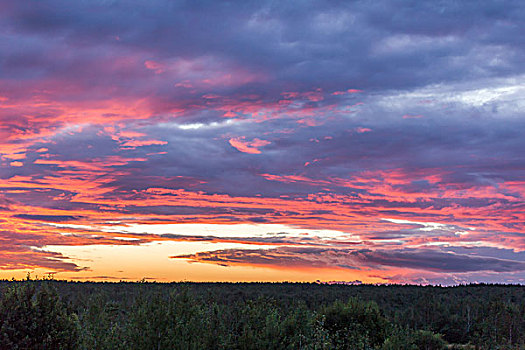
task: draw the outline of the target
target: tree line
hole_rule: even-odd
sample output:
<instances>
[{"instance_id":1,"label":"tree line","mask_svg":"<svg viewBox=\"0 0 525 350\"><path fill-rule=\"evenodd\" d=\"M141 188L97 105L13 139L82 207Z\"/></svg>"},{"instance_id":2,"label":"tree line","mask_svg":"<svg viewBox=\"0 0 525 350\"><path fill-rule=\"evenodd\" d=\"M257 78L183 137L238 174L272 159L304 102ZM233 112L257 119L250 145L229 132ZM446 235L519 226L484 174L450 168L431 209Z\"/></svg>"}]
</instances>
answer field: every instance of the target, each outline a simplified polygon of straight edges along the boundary
<instances>
[{"instance_id":1,"label":"tree line","mask_svg":"<svg viewBox=\"0 0 525 350\"><path fill-rule=\"evenodd\" d=\"M308 283L118 283L69 282L49 280L0 281L0 349L318 349L387 349L525 349L525 286L509 285L470 285L446 288L442 287L399 285L369 285L351 286Z\"/></svg>"}]
</instances>

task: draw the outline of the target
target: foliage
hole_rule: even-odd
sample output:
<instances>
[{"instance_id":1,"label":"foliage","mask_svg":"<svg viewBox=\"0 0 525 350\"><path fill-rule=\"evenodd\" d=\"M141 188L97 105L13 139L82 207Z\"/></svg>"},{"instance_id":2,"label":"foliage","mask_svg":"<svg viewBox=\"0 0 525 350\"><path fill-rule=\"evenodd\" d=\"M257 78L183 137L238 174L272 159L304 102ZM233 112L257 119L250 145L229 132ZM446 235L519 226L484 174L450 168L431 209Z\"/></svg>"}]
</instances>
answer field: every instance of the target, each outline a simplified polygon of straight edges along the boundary
<instances>
[{"instance_id":1,"label":"foliage","mask_svg":"<svg viewBox=\"0 0 525 350\"><path fill-rule=\"evenodd\" d=\"M377 347L385 341L385 336L387 332L388 322L380 313L378 305L374 302L362 302L355 298L351 298L347 303L337 301L323 309L324 319L324 326L329 333L332 345L339 349L372 349Z\"/></svg>"},{"instance_id":2,"label":"foliage","mask_svg":"<svg viewBox=\"0 0 525 350\"><path fill-rule=\"evenodd\" d=\"M56 291L46 283L39 285L25 283L23 284L15 284L4 289L0 302L0 348L5 349L77 349L79 325L77 316L69 311L61 301Z\"/></svg>"},{"instance_id":3,"label":"foliage","mask_svg":"<svg viewBox=\"0 0 525 350\"><path fill-rule=\"evenodd\" d=\"M385 342L382 347L382 350L395 350L399 349L414 350L443 350L447 348L447 343L442 339L440 335L433 333L429 331L421 330L414 331L409 329L397 329Z\"/></svg>"},{"instance_id":4,"label":"foliage","mask_svg":"<svg viewBox=\"0 0 525 350\"><path fill-rule=\"evenodd\" d=\"M0 281L0 349L280 349L363 349L402 350L467 349L525 349L525 286L475 285L450 288L410 286L346 286L299 283L217 283L77 283L45 280L47 281Z\"/></svg>"}]
</instances>

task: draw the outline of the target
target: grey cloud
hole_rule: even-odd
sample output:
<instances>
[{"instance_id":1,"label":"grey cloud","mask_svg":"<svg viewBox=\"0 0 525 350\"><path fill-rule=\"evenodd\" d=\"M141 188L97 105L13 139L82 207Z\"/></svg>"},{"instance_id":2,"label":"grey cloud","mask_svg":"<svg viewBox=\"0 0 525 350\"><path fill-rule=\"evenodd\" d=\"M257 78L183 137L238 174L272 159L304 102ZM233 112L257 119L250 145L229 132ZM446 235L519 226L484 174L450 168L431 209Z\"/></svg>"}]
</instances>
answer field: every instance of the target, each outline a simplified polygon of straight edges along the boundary
<instances>
[{"instance_id":1,"label":"grey cloud","mask_svg":"<svg viewBox=\"0 0 525 350\"><path fill-rule=\"evenodd\" d=\"M325 248L281 247L274 249L233 249L202 252L194 254L173 256L173 258L186 259L195 262L219 263L224 265L239 264L298 267L339 267L357 269L369 267L380 269L388 267L396 267L445 273L484 271L504 272L525 271L525 261L510 260L490 257L449 253L430 249L376 250L356 250Z\"/></svg>"}]
</instances>

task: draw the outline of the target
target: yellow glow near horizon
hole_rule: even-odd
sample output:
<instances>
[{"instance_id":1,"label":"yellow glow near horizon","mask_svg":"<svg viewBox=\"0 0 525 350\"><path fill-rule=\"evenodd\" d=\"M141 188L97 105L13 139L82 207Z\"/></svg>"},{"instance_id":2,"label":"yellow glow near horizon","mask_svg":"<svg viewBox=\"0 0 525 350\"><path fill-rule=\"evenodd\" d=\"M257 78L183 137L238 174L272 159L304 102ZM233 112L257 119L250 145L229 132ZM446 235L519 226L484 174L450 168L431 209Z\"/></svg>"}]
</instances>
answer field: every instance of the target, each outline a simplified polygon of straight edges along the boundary
<instances>
[{"instance_id":1,"label":"yellow glow near horizon","mask_svg":"<svg viewBox=\"0 0 525 350\"><path fill-rule=\"evenodd\" d=\"M55 279L76 280L109 281L138 281L144 278L149 281L167 282L176 281L230 281L234 282L247 281L307 281L354 280L358 279L369 283L382 282L380 278L369 278L363 271L338 269L300 268L274 268L255 266L221 266L212 264L190 263L184 260L170 259L170 256L178 254L189 254L204 250L237 248L244 249L253 249L253 246L238 244L191 242L177 242L165 241L149 243L139 246L119 246L103 245L81 246L46 246L46 250L61 253L69 257L71 261L83 266L89 266L88 270L76 272L60 272L55 275ZM0 271L0 278L9 279L13 277L18 279L26 277L27 272L32 271L32 276L43 276L50 271L43 269L35 270L22 270ZM272 248L269 246L257 246L257 248Z\"/></svg>"}]
</instances>

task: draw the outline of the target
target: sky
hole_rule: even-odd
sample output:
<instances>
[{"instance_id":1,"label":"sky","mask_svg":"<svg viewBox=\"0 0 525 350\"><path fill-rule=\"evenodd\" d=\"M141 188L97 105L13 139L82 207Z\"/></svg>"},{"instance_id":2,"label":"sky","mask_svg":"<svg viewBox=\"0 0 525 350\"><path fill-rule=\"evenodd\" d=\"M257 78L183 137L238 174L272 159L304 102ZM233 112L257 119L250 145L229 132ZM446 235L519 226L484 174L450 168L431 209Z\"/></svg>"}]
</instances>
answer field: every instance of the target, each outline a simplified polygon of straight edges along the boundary
<instances>
[{"instance_id":1,"label":"sky","mask_svg":"<svg viewBox=\"0 0 525 350\"><path fill-rule=\"evenodd\" d=\"M16 1L0 0L0 278L52 275L57 279L111 281L360 281L366 283L458 284L476 282L525 284L525 2L519 1L173 1L162 0Z\"/></svg>"}]
</instances>

